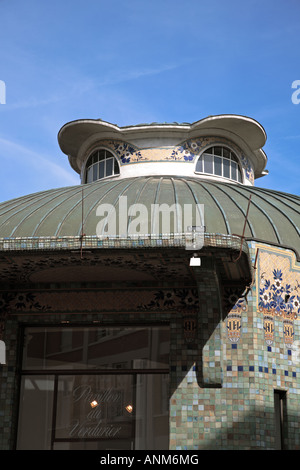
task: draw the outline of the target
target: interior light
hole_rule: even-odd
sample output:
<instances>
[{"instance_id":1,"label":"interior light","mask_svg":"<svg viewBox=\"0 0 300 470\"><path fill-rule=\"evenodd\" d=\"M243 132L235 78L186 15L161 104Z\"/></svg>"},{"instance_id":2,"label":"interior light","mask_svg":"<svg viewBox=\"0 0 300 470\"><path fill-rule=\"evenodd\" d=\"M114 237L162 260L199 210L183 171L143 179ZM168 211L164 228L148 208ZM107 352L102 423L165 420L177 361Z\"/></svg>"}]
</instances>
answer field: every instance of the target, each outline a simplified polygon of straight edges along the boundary
<instances>
[{"instance_id":1,"label":"interior light","mask_svg":"<svg viewBox=\"0 0 300 470\"><path fill-rule=\"evenodd\" d=\"M125 409L126 409L128 413L132 413L133 409L133 406L130 404L126 406Z\"/></svg>"},{"instance_id":2,"label":"interior light","mask_svg":"<svg viewBox=\"0 0 300 470\"><path fill-rule=\"evenodd\" d=\"M93 400L90 404L91 407L94 408L97 406L98 406L98 402L95 400Z\"/></svg>"}]
</instances>

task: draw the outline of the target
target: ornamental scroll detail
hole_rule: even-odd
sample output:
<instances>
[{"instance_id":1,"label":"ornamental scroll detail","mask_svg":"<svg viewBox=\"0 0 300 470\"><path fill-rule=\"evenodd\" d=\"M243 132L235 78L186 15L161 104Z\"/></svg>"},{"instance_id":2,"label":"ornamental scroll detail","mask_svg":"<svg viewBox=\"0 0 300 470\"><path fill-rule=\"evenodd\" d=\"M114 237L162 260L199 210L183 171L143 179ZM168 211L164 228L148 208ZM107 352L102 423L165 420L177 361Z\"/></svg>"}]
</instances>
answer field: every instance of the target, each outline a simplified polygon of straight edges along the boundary
<instances>
[{"instance_id":1,"label":"ornamental scroll detail","mask_svg":"<svg viewBox=\"0 0 300 470\"><path fill-rule=\"evenodd\" d=\"M291 257L283 256L275 256L266 252L261 252L260 259L258 281L258 287L259 291L258 300L258 311L262 313L263 317L263 325L265 341L269 346L273 344L275 337L275 320L281 320L283 324L283 339L286 346L289 347L293 344L295 335L295 320L300 316L300 273L293 269L291 265Z\"/></svg>"}]
</instances>

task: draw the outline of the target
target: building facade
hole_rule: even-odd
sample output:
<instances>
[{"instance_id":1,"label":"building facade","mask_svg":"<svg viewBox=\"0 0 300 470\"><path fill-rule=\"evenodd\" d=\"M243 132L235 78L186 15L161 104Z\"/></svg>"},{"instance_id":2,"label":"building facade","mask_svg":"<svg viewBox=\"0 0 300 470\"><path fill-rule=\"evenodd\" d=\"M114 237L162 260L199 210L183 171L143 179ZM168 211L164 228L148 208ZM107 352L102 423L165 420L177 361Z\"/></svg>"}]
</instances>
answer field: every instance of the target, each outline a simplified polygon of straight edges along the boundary
<instances>
[{"instance_id":1,"label":"building facade","mask_svg":"<svg viewBox=\"0 0 300 470\"><path fill-rule=\"evenodd\" d=\"M267 158L263 150L267 135L262 126L254 120L243 116L223 115L209 117L192 124L145 124L121 127L99 120L78 120L64 125L58 135L59 147L68 157L72 167L80 176L81 184L32 194L0 204L0 308L1 346L5 347L0 372L0 449L151 449L190 450L213 449L300 449L300 339L299 335L300 295L300 196L255 187L255 180L266 175Z\"/></svg>"}]
</instances>

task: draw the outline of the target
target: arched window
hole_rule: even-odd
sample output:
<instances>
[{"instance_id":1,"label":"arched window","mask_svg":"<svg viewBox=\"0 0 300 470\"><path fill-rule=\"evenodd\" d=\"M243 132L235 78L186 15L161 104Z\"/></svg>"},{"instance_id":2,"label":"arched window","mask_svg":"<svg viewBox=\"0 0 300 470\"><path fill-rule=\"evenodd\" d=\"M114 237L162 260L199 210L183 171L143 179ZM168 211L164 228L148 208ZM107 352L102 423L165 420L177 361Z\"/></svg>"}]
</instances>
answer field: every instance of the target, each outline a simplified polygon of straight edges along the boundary
<instances>
[{"instance_id":1,"label":"arched window","mask_svg":"<svg viewBox=\"0 0 300 470\"><path fill-rule=\"evenodd\" d=\"M218 146L214 146L205 150L200 156L196 164L195 172L210 174L234 180L242 183L242 175L238 160L235 154L229 148Z\"/></svg>"},{"instance_id":2,"label":"arched window","mask_svg":"<svg viewBox=\"0 0 300 470\"><path fill-rule=\"evenodd\" d=\"M88 183L111 176L120 174L119 165L117 160L115 156L109 151L105 149L98 149L90 155L86 163L85 170L85 182Z\"/></svg>"}]
</instances>

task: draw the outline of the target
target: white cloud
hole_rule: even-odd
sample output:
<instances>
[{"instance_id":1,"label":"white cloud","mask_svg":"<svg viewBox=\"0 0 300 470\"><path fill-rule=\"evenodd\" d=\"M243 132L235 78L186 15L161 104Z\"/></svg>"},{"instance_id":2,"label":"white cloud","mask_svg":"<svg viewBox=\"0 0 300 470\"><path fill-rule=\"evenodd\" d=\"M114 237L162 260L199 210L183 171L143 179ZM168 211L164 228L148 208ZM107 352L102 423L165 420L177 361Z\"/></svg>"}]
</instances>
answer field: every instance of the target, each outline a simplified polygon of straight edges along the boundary
<instances>
[{"instance_id":1,"label":"white cloud","mask_svg":"<svg viewBox=\"0 0 300 470\"><path fill-rule=\"evenodd\" d=\"M105 79L99 83L95 84L98 86L110 85L119 84L128 81L134 80L148 76L156 75L176 69L181 67L184 63L178 63L176 64L163 64L156 67L150 68L144 68L132 70L125 70L120 69L117 71L115 71Z\"/></svg>"},{"instance_id":2,"label":"white cloud","mask_svg":"<svg viewBox=\"0 0 300 470\"><path fill-rule=\"evenodd\" d=\"M55 178L58 184L69 185L75 185L79 183L79 178L72 170L68 171L62 166L50 160L50 158L20 144L6 139L0 138L0 156L1 160L7 158L14 163L18 159L18 163L27 166L38 174L40 172L48 175L50 179Z\"/></svg>"}]
</instances>

